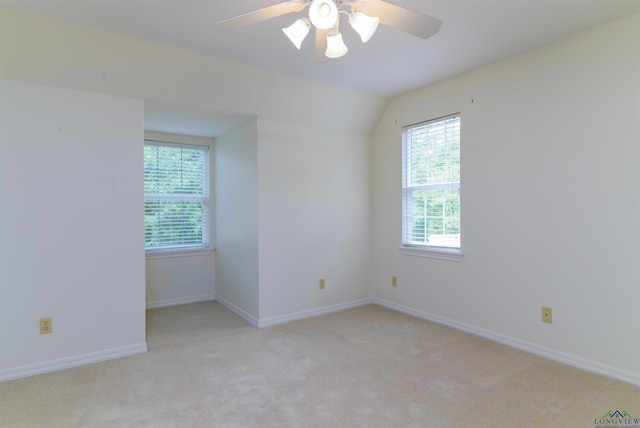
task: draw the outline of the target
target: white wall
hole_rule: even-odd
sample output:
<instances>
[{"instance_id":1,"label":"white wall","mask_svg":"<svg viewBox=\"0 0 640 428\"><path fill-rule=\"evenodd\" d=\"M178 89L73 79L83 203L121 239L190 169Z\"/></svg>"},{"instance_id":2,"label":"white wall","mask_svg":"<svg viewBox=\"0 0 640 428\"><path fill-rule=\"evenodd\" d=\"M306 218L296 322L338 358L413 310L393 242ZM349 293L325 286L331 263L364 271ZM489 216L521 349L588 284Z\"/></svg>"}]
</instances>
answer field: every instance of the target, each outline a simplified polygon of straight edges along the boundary
<instances>
[{"instance_id":1,"label":"white wall","mask_svg":"<svg viewBox=\"0 0 640 428\"><path fill-rule=\"evenodd\" d=\"M175 254L157 254L147 255L145 267L146 271L146 304L148 308L160 307L206 300L211 300L215 298L214 252L210 251L201 254L185 256L181 253ZM215 237L213 232L214 228L214 194L213 165L214 139L212 138L163 133L150 131L144 131L144 138L152 140L205 146L209 147L210 159L210 222L209 229L211 233L211 246L213 249Z\"/></svg>"},{"instance_id":2,"label":"white wall","mask_svg":"<svg viewBox=\"0 0 640 428\"><path fill-rule=\"evenodd\" d=\"M370 160L369 137L333 132L330 126L323 130L292 126L260 120L258 124L260 247L260 322L268 323L286 315L339 304L370 297ZM319 290L319 278L326 278L326 290Z\"/></svg>"},{"instance_id":3,"label":"white wall","mask_svg":"<svg viewBox=\"0 0 640 428\"><path fill-rule=\"evenodd\" d=\"M382 300L498 335L596 367L602 367L640 384L640 286L640 121L640 15L636 15L400 97L391 102L374 135L373 160L373 291ZM462 122L462 224L464 260L460 263L401 255L397 249L401 242L401 126L460 111ZM553 307L554 324L541 323L542 305ZM390 287L390 275L399 275L399 288Z\"/></svg>"},{"instance_id":4,"label":"white wall","mask_svg":"<svg viewBox=\"0 0 640 428\"><path fill-rule=\"evenodd\" d=\"M258 326L286 321L289 317L342 305L354 304L370 296L370 168L369 139L365 137L259 120L253 120L217 139L215 145L216 296ZM326 279L326 290L319 290L319 278Z\"/></svg>"},{"instance_id":5,"label":"white wall","mask_svg":"<svg viewBox=\"0 0 640 428\"><path fill-rule=\"evenodd\" d=\"M215 240L216 253L215 264L216 286L217 297L225 303L234 307L255 324L259 318L259 295L258 248L259 236L258 213L258 176L257 119L252 119L246 123L216 139L214 172L215 176Z\"/></svg>"},{"instance_id":6,"label":"white wall","mask_svg":"<svg viewBox=\"0 0 640 428\"><path fill-rule=\"evenodd\" d=\"M143 108L142 101L3 80L0 84L0 296L0 380L88 361L94 361L146 351L144 308L144 273L143 188L130 184L142 182L142 133ZM39 335L39 318L52 317L53 334Z\"/></svg>"},{"instance_id":7,"label":"white wall","mask_svg":"<svg viewBox=\"0 0 640 428\"><path fill-rule=\"evenodd\" d=\"M306 135L297 135L299 144L317 146L314 131L330 128L346 146L352 141L358 148L367 137L388 101L381 97L280 73L260 69L164 45L32 14L1 7L0 20L0 78L38 85L58 88L63 97L72 97L76 90L127 98L135 101L140 107L139 115L131 115L127 121L137 121L138 128L134 144L140 155L135 164L127 164L121 175L132 183L142 183L142 148L143 128L142 103L145 98L252 115L271 122L287 135L289 127L305 127L313 131ZM238 239L244 244L237 247L223 245L220 235L216 236L219 246L216 252L215 279L216 294L235 305L251 317L259 317L257 224L258 218L257 170L261 167L254 163L253 185L239 190L251 192L256 211L247 213L250 229ZM95 311L96 302L91 294L65 293L59 295L59 299L74 299L75 306ZM352 272L337 275L344 282L360 282L348 285L361 290L370 274L364 270L359 278ZM218 259L225 257L225 246L238 256L228 273L220 272ZM291 301L286 308L322 307L327 301L320 299L312 302L305 296L303 302ZM124 338L144 325L144 290L140 287L142 306L138 315L141 321L122 334ZM111 121L122 114L118 107L98 109L105 119ZM329 195L324 186L333 186L315 178L310 192ZM344 269L344 261L327 261L325 271L330 274ZM142 186L132 186L139 194L138 205L126 209L139 210L141 223L143 204ZM109 259L101 259L94 271L114 269L115 264ZM144 273L144 248L140 247L138 256L129 259L137 261L139 270ZM14 311L3 317L5 325L22 322L22 317L13 317ZM339 193L334 201L327 195L326 205L340 206L344 195ZM47 116L34 113L30 116L30 123L47 122ZM33 296L44 293L48 286L34 282ZM8 364L12 366L26 364L32 361L25 355ZM291 99L314 99L303 110ZM28 298L13 308L18 312L33 304ZM14 168L29 168L28 158L15 162ZM127 299L112 288L107 299ZM109 339L94 338L103 349L111 346ZM286 269L290 262L285 259L277 259L279 269ZM82 317L73 315L71 322L87 326ZM257 135L253 135L253 150L257 157ZM100 149L89 145L85 150L99 154ZM346 147L347 158L353 159L352 148ZM280 313L284 306L268 310L273 314ZM238 225L242 218L232 218L232 224ZM354 166L355 170L362 171L359 160ZM62 170L60 179L70 179ZM14 181L12 185L19 190L21 184ZM299 161L290 154L290 162ZM143 234L143 226L140 222L139 234ZM143 237L139 235L139 245L143 245ZM245 243L253 239L253 247ZM40 141L31 141L38 148ZM242 179L250 183L249 176Z\"/></svg>"},{"instance_id":8,"label":"white wall","mask_svg":"<svg viewBox=\"0 0 640 428\"><path fill-rule=\"evenodd\" d=\"M0 11L0 76L7 79L85 90L138 99L145 98L258 116L263 119L303 125L314 128L330 126L336 130L369 134L386 105L387 99L333 85L258 68L124 35L2 7ZM300 99L313 101L300 108Z\"/></svg>"}]
</instances>

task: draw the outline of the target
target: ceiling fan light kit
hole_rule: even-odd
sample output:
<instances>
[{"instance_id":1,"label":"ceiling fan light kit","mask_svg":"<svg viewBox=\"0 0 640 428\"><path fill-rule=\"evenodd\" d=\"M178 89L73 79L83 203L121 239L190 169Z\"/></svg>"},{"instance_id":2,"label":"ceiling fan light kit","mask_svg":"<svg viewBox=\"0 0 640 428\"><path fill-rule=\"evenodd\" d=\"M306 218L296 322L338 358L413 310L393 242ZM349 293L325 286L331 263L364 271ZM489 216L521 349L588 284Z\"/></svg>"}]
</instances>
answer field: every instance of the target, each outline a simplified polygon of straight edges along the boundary
<instances>
[{"instance_id":1,"label":"ceiling fan light kit","mask_svg":"<svg viewBox=\"0 0 640 428\"><path fill-rule=\"evenodd\" d=\"M360 36L363 42L367 42L373 35L377 28L379 21L379 17L371 17L361 12L351 12L339 8L346 6L351 8L360 2L360 0L351 1L347 0L311 0L309 7L309 19L311 24L320 30L330 30L326 38L327 47L325 53L326 57L332 59L338 58L346 54L348 50L339 31L339 12L349 16L349 22L352 27ZM308 32L301 36L293 38L285 31L292 43L299 49Z\"/></svg>"},{"instance_id":2,"label":"ceiling fan light kit","mask_svg":"<svg viewBox=\"0 0 640 428\"><path fill-rule=\"evenodd\" d=\"M325 63L327 59L338 58L346 54L348 49L339 30L340 14L347 15L349 23L364 43L371 39L380 24L426 39L437 33L442 23L439 19L413 11L383 0L289 0L216 22L216 27L221 30L232 30L290 13L300 12L309 7L308 17L301 17L282 30L298 50L313 26L316 34L316 61Z\"/></svg>"}]
</instances>

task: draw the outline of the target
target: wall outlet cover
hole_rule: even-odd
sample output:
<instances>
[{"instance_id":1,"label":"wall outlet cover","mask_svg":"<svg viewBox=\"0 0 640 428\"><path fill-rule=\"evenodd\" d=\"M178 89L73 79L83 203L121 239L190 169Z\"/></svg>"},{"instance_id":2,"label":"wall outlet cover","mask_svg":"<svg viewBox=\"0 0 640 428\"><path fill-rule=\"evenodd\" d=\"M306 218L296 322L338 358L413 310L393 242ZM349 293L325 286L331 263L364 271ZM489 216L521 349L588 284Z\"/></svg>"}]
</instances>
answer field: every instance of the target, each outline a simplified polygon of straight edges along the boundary
<instances>
[{"instance_id":1,"label":"wall outlet cover","mask_svg":"<svg viewBox=\"0 0 640 428\"><path fill-rule=\"evenodd\" d=\"M41 318L40 321L40 334L47 334L52 333L52 320L51 316L46 318Z\"/></svg>"}]
</instances>

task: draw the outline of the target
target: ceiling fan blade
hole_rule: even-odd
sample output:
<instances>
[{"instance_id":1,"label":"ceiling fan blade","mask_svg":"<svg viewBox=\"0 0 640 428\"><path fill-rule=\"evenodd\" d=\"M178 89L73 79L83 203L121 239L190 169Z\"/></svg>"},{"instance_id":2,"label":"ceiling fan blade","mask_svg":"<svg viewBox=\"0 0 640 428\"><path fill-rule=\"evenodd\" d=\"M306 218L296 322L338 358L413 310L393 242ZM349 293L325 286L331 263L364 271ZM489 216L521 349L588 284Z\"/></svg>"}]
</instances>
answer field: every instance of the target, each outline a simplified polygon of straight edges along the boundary
<instances>
[{"instance_id":1,"label":"ceiling fan blade","mask_svg":"<svg viewBox=\"0 0 640 428\"><path fill-rule=\"evenodd\" d=\"M281 16L287 14L301 11L306 7L307 3L305 0L291 0L269 6L219 21L214 23L215 27L220 30L227 31L232 31L242 27Z\"/></svg>"},{"instance_id":2,"label":"ceiling fan blade","mask_svg":"<svg viewBox=\"0 0 640 428\"><path fill-rule=\"evenodd\" d=\"M315 28L315 59L316 63L326 63L332 60L327 57L325 53L327 48L327 36L330 30L330 29L323 30Z\"/></svg>"},{"instance_id":3,"label":"ceiling fan blade","mask_svg":"<svg viewBox=\"0 0 640 428\"><path fill-rule=\"evenodd\" d=\"M442 20L381 0L363 0L353 8L370 16L378 16L381 24L425 39L432 36L438 32L442 23Z\"/></svg>"}]
</instances>

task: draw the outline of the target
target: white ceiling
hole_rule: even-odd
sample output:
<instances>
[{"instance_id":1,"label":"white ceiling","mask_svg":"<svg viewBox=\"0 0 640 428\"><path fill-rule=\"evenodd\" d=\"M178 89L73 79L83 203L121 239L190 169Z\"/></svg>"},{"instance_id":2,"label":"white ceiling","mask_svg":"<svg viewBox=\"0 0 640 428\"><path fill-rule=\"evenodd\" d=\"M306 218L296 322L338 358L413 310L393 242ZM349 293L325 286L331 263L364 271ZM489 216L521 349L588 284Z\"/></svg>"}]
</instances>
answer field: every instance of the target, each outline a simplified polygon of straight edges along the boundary
<instances>
[{"instance_id":1,"label":"white ceiling","mask_svg":"<svg viewBox=\"0 0 640 428\"><path fill-rule=\"evenodd\" d=\"M281 2L280 0L1 0L0 5L26 10L220 57L389 97L459 74L609 21L640 11L640 0L387 0L401 6L440 18L443 22L440 32L431 38L425 40L382 26L367 44L363 44L348 26L343 27L343 35L349 50L346 56L325 64L315 64L313 38L309 36L299 52L286 38L280 29L294 21L301 13L284 16L229 33L216 30L213 25L215 21Z\"/></svg>"}]
</instances>

